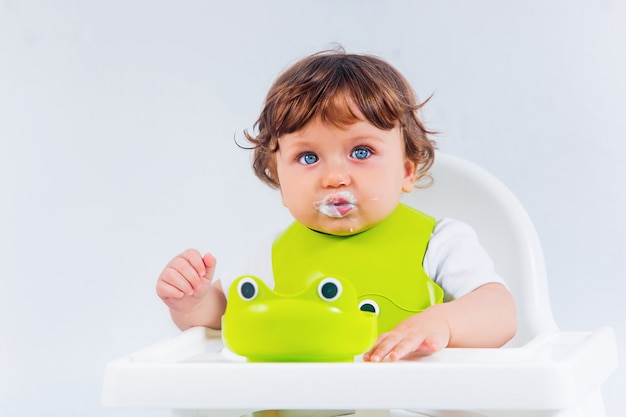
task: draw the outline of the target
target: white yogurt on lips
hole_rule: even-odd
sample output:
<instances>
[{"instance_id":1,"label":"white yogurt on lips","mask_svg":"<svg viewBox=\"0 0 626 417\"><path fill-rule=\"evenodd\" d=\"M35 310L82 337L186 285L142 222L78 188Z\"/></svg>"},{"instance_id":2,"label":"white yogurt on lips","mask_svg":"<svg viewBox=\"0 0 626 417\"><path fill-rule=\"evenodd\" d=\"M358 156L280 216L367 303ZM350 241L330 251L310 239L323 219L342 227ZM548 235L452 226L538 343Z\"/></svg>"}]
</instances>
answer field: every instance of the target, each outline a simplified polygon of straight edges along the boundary
<instances>
[{"instance_id":1,"label":"white yogurt on lips","mask_svg":"<svg viewBox=\"0 0 626 417\"><path fill-rule=\"evenodd\" d=\"M340 191L342 192L332 193L328 195L321 200L313 203L314 208L318 210L321 213L332 218L342 218L349 214L355 207L356 203L356 199L353 194L348 191Z\"/></svg>"}]
</instances>

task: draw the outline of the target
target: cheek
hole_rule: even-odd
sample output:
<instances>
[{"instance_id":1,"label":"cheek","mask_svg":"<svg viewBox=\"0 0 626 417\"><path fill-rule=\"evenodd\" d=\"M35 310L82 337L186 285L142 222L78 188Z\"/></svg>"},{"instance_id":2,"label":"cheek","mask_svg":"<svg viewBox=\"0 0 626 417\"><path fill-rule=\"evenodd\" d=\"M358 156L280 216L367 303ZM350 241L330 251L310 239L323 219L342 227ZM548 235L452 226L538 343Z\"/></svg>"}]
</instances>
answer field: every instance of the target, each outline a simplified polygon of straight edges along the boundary
<instances>
[{"instance_id":1,"label":"cheek","mask_svg":"<svg viewBox=\"0 0 626 417\"><path fill-rule=\"evenodd\" d=\"M284 207L288 207L288 203L285 197L285 194L282 187L280 188L279 189L282 203Z\"/></svg>"},{"instance_id":2,"label":"cheek","mask_svg":"<svg viewBox=\"0 0 626 417\"><path fill-rule=\"evenodd\" d=\"M387 191L392 192L403 186L403 184L405 177L405 170L401 161L398 161L397 163L379 167L377 169L364 173L367 178L367 183L374 185ZM399 170L398 167L402 167Z\"/></svg>"},{"instance_id":3,"label":"cheek","mask_svg":"<svg viewBox=\"0 0 626 417\"><path fill-rule=\"evenodd\" d=\"M299 207L303 205L305 201L308 201L306 194L305 189L301 181L295 180L292 178L286 178L285 181L281 181L281 185L280 189L282 202L285 207L292 209Z\"/></svg>"}]
</instances>

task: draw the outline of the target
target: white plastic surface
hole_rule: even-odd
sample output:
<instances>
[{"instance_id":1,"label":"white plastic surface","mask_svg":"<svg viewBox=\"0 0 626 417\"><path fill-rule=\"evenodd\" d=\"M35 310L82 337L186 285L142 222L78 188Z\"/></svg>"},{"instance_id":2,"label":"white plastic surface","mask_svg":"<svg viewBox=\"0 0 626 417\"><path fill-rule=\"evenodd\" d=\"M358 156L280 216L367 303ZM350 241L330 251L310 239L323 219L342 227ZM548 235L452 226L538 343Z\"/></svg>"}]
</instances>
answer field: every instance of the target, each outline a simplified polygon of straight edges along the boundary
<instances>
[{"instance_id":1,"label":"white plastic surface","mask_svg":"<svg viewBox=\"0 0 626 417\"><path fill-rule=\"evenodd\" d=\"M482 244L494 261L497 272L503 277L515 297L518 308L518 329L516 337L510 342L508 346L519 346L526 343L539 333L558 330L551 313L543 252L534 225L520 202L504 184L483 169L463 159L442 153L437 153L436 161L431 171L434 182L430 187L416 190L404 196L404 202L438 218L449 217L464 221L474 228Z\"/></svg>"},{"instance_id":2,"label":"white plastic surface","mask_svg":"<svg viewBox=\"0 0 626 417\"><path fill-rule=\"evenodd\" d=\"M106 369L103 400L105 406L181 408L220 410L233 410L233 414L266 409L381 409L396 408L446 410L566 410L577 406L596 391L616 367L616 352L613 332L606 327L594 333L560 332L541 334L523 347L496 349L448 349L427 357L416 356L399 362L370 363L358 361L353 363L247 363L224 351L219 333L202 328L192 328L171 339L110 363Z\"/></svg>"},{"instance_id":3,"label":"white plastic surface","mask_svg":"<svg viewBox=\"0 0 626 417\"><path fill-rule=\"evenodd\" d=\"M554 322L550 309L543 255L534 227L520 203L505 186L485 171L466 161L439 153L433 171L434 186L408 194L404 201L438 217L453 217L467 222L473 226L517 300L519 329L515 338L503 349L447 349L427 357L416 356L394 363L248 363L224 350L219 333L202 328L191 329L175 337L108 364L105 371L103 401L104 406L172 408L178 416L233 416L259 410L329 410L428 409L427 415L452 416L604 417L600 386L617 367L617 350L613 331L607 327L594 332L560 332Z\"/></svg>"}]
</instances>

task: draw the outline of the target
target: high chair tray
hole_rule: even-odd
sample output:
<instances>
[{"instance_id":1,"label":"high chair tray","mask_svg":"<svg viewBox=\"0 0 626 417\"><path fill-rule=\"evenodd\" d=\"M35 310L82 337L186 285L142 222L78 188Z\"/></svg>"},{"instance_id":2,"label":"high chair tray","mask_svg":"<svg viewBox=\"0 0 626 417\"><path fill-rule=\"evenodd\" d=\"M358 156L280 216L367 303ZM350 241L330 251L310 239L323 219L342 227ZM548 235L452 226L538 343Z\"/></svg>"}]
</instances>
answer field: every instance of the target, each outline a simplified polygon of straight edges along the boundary
<instances>
[{"instance_id":1,"label":"high chair tray","mask_svg":"<svg viewBox=\"0 0 626 417\"><path fill-rule=\"evenodd\" d=\"M614 332L608 327L595 332L557 332L541 334L522 347L494 349L446 349L429 356L415 355L398 362L369 363L357 358L354 363L249 363L224 349L219 333L199 327L187 330L170 339L109 363L105 371L103 391L103 405L118 407L157 407L178 409L247 410L278 409L381 409L398 408L457 409L515 409L556 410L575 406L579 398L595 391L617 366L617 356Z\"/></svg>"}]
</instances>

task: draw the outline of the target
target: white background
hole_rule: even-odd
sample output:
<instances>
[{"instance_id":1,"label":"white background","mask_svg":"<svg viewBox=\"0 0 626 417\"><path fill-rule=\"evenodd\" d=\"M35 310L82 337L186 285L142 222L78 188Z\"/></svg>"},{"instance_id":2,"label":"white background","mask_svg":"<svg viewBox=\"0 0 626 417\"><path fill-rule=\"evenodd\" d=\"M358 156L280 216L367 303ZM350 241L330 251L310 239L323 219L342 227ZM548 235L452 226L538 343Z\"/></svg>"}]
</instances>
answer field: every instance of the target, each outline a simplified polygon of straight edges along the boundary
<instances>
[{"instance_id":1,"label":"white background","mask_svg":"<svg viewBox=\"0 0 626 417\"><path fill-rule=\"evenodd\" d=\"M619 0L529 1L228 1L1 1L0 8L0 414L4 416L164 416L163 410L101 410L99 403L104 364L177 333L153 288L160 270L171 257L189 246L212 251L224 268L248 242L251 235L287 218L276 194L253 177L247 152L234 145L253 124L272 80L294 60L338 42L351 52L373 53L386 59L406 74L421 99L435 95L422 114L429 127L439 131L439 148L477 163L495 174L517 194L533 218L545 249L554 315L562 330L593 330L608 324L616 330L622 358L626 356L625 252L626 174L626 5ZM626 370L620 368L605 388L608 416L620 416L625 409Z\"/></svg>"}]
</instances>

